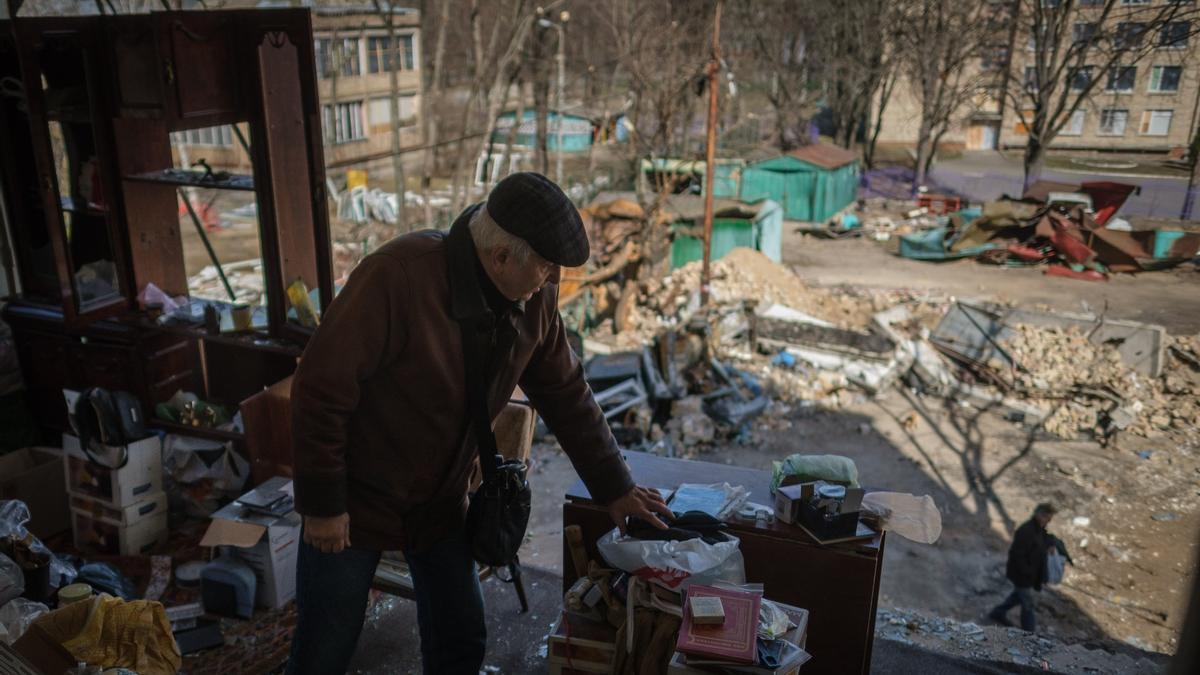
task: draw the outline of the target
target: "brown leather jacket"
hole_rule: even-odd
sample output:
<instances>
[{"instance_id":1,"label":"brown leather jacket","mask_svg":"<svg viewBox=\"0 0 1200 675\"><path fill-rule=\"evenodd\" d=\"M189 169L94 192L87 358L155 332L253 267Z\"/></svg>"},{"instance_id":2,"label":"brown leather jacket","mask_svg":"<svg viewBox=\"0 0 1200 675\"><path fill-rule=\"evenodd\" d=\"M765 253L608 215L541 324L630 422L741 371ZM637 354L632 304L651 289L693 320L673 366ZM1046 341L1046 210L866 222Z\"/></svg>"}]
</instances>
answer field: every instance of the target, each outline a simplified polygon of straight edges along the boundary
<instances>
[{"instance_id":1,"label":"brown leather jacket","mask_svg":"<svg viewBox=\"0 0 1200 675\"><path fill-rule=\"evenodd\" d=\"M488 401L493 420L518 384L550 427L591 493L601 502L612 501L634 485L609 428L584 379L581 364L569 346L557 308L557 285L549 285L498 321L486 304L476 272L477 257L467 224L476 205L459 217L448 233L425 231L399 236L362 261L324 315L298 366L292 387L295 498L298 512L316 517L349 514L353 547L398 550L406 544L421 549L463 527L469 482L476 451L468 417L460 319L471 321L494 346Z\"/></svg>"}]
</instances>

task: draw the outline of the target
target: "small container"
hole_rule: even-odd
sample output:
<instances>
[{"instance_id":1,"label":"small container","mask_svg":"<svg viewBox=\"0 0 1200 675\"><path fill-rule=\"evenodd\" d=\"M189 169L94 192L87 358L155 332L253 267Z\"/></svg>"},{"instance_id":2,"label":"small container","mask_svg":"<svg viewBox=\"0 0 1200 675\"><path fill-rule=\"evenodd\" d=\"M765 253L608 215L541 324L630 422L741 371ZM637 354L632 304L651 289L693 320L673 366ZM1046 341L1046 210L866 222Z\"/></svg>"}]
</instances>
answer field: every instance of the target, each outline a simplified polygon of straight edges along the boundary
<instances>
[{"instance_id":1,"label":"small container","mask_svg":"<svg viewBox=\"0 0 1200 675\"><path fill-rule=\"evenodd\" d=\"M60 608L78 602L85 601L91 598L93 593L93 589L89 584L83 583L76 583L63 587L58 590L58 603Z\"/></svg>"},{"instance_id":2,"label":"small container","mask_svg":"<svg viewBox=\"0 0 1200 675\"><path fill-rule=\"evenodd\" d=\"M243 303L233 304L231 310L231 314L233 326L236 331L246 331L252 329L252 310L249 304Z\"/></svg>"}]
</instances>

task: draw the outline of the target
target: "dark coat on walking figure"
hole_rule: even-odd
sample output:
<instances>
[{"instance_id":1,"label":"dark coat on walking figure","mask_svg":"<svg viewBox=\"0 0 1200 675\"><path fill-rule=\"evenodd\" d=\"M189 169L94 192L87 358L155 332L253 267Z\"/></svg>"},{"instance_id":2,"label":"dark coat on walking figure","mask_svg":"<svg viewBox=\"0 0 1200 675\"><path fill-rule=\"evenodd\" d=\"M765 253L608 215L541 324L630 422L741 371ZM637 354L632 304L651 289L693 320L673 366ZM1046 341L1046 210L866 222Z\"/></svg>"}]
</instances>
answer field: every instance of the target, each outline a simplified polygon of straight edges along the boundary
<instances>
[{"instance_id":1,"label":"dark coat on walking figure","mask_svg":"<svg viewBox=\"0 0 1200 675\"><path fill-rule=\"evenodd\" d=\"M1015 530L1013 541L1009 551L1005 576L1018 588L1033 588L1039 592L1046 578L1046 562L1047 550L1052 541L1044 528L1035 518L1031 518Z\"/></svg>"}]
</instances>

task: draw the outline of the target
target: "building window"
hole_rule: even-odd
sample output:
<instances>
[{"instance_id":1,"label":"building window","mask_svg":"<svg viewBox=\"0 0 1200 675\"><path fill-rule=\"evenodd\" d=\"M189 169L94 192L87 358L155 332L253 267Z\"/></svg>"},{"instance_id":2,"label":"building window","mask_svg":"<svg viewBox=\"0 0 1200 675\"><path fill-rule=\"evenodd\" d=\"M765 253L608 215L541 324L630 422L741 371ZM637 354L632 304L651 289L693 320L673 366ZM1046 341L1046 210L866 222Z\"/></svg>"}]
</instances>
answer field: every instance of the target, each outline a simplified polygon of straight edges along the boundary
<instances>
[{"instance_id":1,"label":"building window","mask_svg":"<svg viewBox=\"0 0 1200 675\"><path fill-rule=\"evenodd\" d=\"M326 79L333 76L333 64L331 40L328 38L318 38L314 40L314 48L317 78Z\"/></svg>"},{"instance_id":2,"label":"building window","mask_svg":"<svg viewBox=\"0 0 1200 675\"><path fill-rule=\"evenodd\" d=\"M1126 5L1141 5L1150 4L1151 0L1121 0L1121 4Z\"/></svg>"},{"instance_id":3,"label":"building window","mask_svg":"<svg viewBox=\"0 0 1200 675\"><path fill-rule=\"evenodd\" d=\"M991 45L984 49L981 56L981 69L988 72L1000 71L1006 66L1008 58L1008 51L1007 46L1001 45Z\"/></svg>"},{"instance_id":4,"label":"building window","mask_svg":"<svg viewBox=\"0 0 1200 675\"><path fill-rule=\"evenodd\" d=\"M388 98L384 97L370 99L368 114L368 119L372 132L390 130L390 117L391 113ZM408 95L401 95L397 97L399 125L404 126L414 124L416 115L415 95Z\"/></svg>"},{"instance_id":5,"label":"building window","mask_svg":"<svg viewBox=\"0 0 1200 675\"><path fill-rule=\"evenodd\" d=\"M1113 92L1132 92L1135 86L1136 74L1136 67L1132 66L1110 68L1108 72L1108 78L1106 87L1106 91Z\"/></svg>"},{"instance_id":6,"label":"building window","mask_svg":"<svg viewBox=\"0 0 1200 675\"><path fill-rule=\"evenodd\" d=\"M1128 110L1122 109L1103 109L1101 113L1099 132L1100 135L1120 136L1124 135L1128 117Z\"/></svg>"},{"instance_id":7,"label":"building window","mask_svg":"<svg viewBox=\"0 0 1200 675\"><path fill-rule=\"evenodd\" d=\"M368 73L374 73L389 72L393 70L415 70L415 66L413 46L413 35L397 35L398 48L393 48L389 37L369 37L367 42L368 58Z\"/></svg>"},{"instance_id":8,"label":"building window","mask_svg":"<svg viewBox=\"0 0 1200 675\"><path fill-rule=\"evenodd\" d=\"M1091 42L1095 37L1097 30L1097 23L1078 22L1073 24L1073 39L1076 44L1081 44Z\"/></svg>"},{"instance_id":9,"label":"building window","mask_svg":"<svg viewBox=\"0 0 1200 675\"><path fill-rule=\"evenodd\" d=\"M1069 80L1071 91L1078 92L1084 91L1091 85L1093 68L1092 66L1084 66L1070 70Z\"/></svg>"},{"instance_id":10,"label":"building window","mask_svg":"<svg viewBox=\"0 0 1200 675\"><path fill-rule=\"evenodd\" d=\"M1181 49L1187 46L1190 29L1190 22L1184 21L1178 22L1168 22L1163 25L1160 32L1159 46L1165 48Z\"/></svg>"},{"instance_id":11,"label":"building window","mask_svg":"<svg viewBox=\"0 0 1200 675\"><path fill-rule=\"evenodd\" d=\"M1133 49L1141 45L1142 40L1147 30L1147 24L1138 22L1123 22L1118 24L1114 39L1114 47L1119 50Z\"/></svg>"},{"instance_id":12,"label":"building window","mask_svg":"<svg viewBox=\"0 0 1200 675\"><path fill-rule=\"evenodd\" d=\"M231 128L226 124L221 126L187 130L172 133L172 139L176 145L200 145L216 147L233 147L233 134Z\"/></svg>"},{"instance_id":13,"label":"building window","mask_svg":"<svg viewBox=\"0 0 1200 675\"><path fill-rule=\"evenodd\" d=\"M354 101L331 105L323 105L323 122L325 135L335 143L341 143L358 140L365 139L362 101Z\"/></svg>"},{"instance_id":14,"label":"building window","mask_svg":"<svg viewBox=\"0 0 1200 675\"><path fill-rule=\"evenodd\" d=\"M1102 6L1105 0L1080 0L1079 5L1083 7L1087 7Z\"/></svg>"},{"instance_id":15,"label":"building window","mask_svg":"<svg viewBox=\"0 0 1200 675\"><path fill-rule=\"evenodd\" d=\"M1154 93L1173 92L1178 92L1182 71L1182 66L1153 66L1151 73L1149 91Z\"/></svg>"},{"instance_id":16,"label":"building window","mask_svg":"<svg viewBox=\"0 0 1200 675\"><path fill-rule=\"evenodd\" d=\"M1080 136L1083 131L1085 116L1085 110L1080 109L1074 112L1067 124L1065 124L1060 132L1060 135L1067 136Z\"/></svg>"},{"instance_id":17,"label":"building window","mask_svg":"<svg viewBox=\"0 0 1200 675\"><path fill-rule=\"evenodd\" d=\"M1024 72L1023 85L1026 92L1035 92L1038 88L1038 82L1036 66L1026 66Z\"/></svg>"},{"instance_id":18,"label":"building window","mask_svg":"<svg viewBox=\"0 0 1200 675\"><path fill-rule=\"evenodd\" d=\"M339 43L339 50L340 76L349 77L361 75L360 40L357 38L342 38Z\"/></svg>"},{"instance_id":19,"label":"building window","mask_svg":"<svg viewBox=\"0 0 1200 675\"><path fill-rule=\"evenodd\" d=\"M1147 136L1164 136L1168 135L1173 115L1173 111L1169 110L1148 110L1143 112L1140 133Z\"/></svg>"}]
</instances>

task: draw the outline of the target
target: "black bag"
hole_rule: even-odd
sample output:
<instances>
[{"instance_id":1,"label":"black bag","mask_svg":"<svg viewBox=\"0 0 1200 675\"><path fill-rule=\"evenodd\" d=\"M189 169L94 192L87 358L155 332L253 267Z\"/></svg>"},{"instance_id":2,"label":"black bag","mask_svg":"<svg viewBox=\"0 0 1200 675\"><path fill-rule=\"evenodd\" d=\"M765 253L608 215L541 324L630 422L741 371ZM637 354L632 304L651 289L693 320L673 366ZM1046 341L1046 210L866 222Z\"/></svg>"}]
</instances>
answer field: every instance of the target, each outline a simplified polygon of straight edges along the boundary
<instances>
[{"instance_id":1,"label":"black bag","mask_svg":"<svg viewBox=\"0 0 1200 675\"><path fill-rule=\"evenodd\" d=\"M98 461L91 451L91 442L98 442L107 446L122 447L148 436L139 400L130 393L121 391L111 392L102 388L89 388L79 395L72 412L73 423L79 436L80 447L93 463L103 466L108 466ZM114 469L124 468L128 460L127 450L118 466L107 467Z\"/></svg>"},{"instance_id":2,"label":"black bag","mask_svg":"<svg viewBox=\"0 0 1200 675\"><path fill-rule=\"evenodd\" d=\"M467 516L467 532L474 559L482 564L493 567L503 567L517 561L517 554L525 535L531 509L531 493L527 480L527 466L519 460L505 461L498 450L487 410L484 358L474 334L475 325L465 320L461 325L462 331L469 415L474 429L483 482L471 496Z\"/></svg>"}]
</instances>

